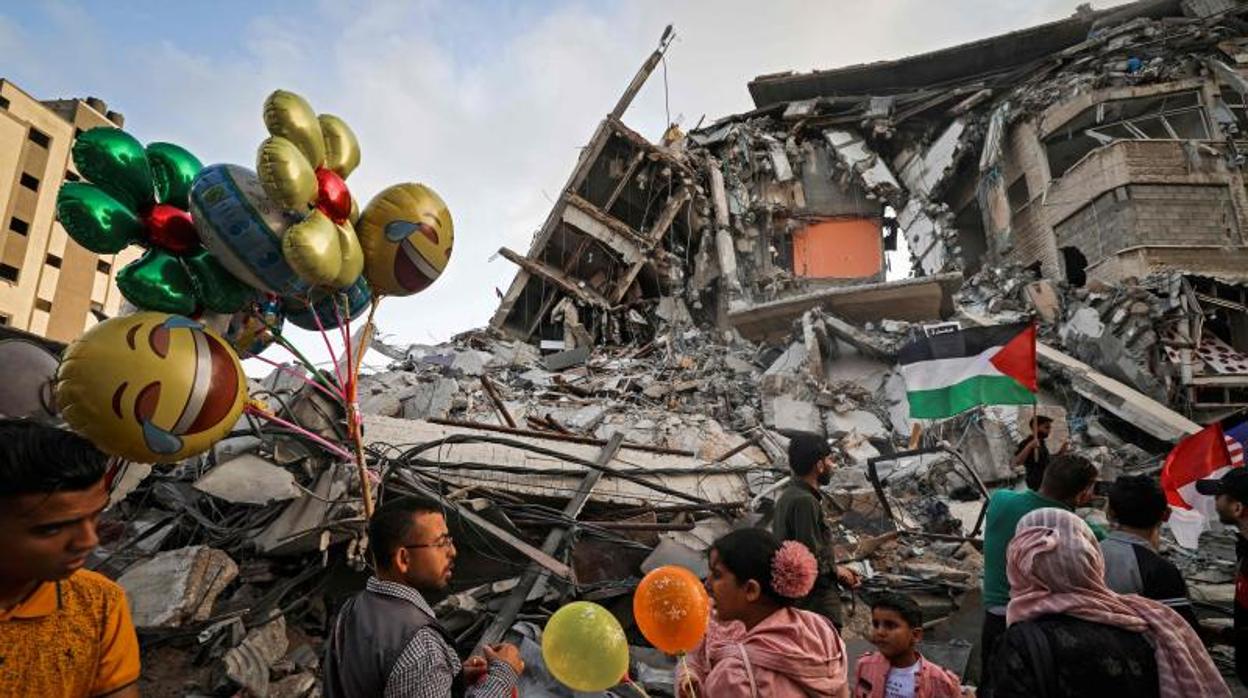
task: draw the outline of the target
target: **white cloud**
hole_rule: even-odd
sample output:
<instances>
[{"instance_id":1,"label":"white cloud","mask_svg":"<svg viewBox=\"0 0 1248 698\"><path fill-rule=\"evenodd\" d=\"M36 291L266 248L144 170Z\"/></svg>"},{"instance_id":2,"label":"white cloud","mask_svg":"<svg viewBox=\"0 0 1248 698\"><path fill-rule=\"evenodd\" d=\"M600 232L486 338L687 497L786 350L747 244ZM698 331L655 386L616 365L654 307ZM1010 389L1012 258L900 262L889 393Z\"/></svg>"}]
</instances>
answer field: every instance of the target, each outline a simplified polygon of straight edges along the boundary
<instances>
[{"instance_id":1,"label":"white cloud","mask_svg":"<svg viewBox=\"0 0 1248 698\"><path fill-rule=\"evenodd\" d=\"M453 208L456 224L455 255L443 279L419 297L387 299L378 317L385 332L407 342L430 342L485 323L498 303L493 288L505 289L515 269L504 260L487 261L501 244L524 252L590 134L654 46L665 24L674 21L679 38L668 55L671 115L683 114L685 126L752 107L745 84L755 75L784 70L802 71L900 57L1060 18L1073 12L1075 1L899 0L876 3L721 0L703 3L644 1L614 4L576 3L499 10L504 16L455 2L382 2L356 6L327 1L296 13L267 13L264 3L237 38L209 54L180 45L176 33L120 45L101 33L87 12L69 3L52 6L54 42L31 42L0 12L0 47L15 83L40 97L99 94L128 116L127 127L143 141L169 139L189 147L206 161L249 164L264 133L259 111L266 93L279 87L303 93L317 109L343 116L358 133L365 159L348 183L362 203L388 184L423 180L439 191ZM659 67L625 119L650 138L664 129L663 67ZM124 5L91 5L92 12L125 12ZM320 344L307 338L300 343L322 357Z\"/></svg>"}]
</instances>

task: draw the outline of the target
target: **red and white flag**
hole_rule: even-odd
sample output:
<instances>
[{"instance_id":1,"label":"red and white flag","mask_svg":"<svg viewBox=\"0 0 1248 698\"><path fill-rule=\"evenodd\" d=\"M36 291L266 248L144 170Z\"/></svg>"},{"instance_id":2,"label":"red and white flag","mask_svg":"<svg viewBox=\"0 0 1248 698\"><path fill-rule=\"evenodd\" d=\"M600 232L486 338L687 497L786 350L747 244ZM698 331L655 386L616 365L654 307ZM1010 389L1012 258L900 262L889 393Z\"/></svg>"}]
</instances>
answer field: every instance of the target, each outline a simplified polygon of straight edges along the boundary
<instances>
[{"instance_id":1,"label":"red and white flag","mask_svg":"<svg viewBox=\"0 0 1248 698\"><path fill-rule=\"evenodd\" d=\"M1217 520L1213 497L1199 494L1195 487L1197 481L1203 479L1219 479L1230 467L1244 466L1243 445L1225 434L1220 424L1215 423L1181 440L1167 456L1161 474L1161 484L1171 508L1171 514L1168 523L1178 543L1186 548L1195 549L1201 532L1209 528L1209 522ZM1233 458L1230 447L1231 443L1236 445L1237 462Z\"/></svg>"}]
</instances>

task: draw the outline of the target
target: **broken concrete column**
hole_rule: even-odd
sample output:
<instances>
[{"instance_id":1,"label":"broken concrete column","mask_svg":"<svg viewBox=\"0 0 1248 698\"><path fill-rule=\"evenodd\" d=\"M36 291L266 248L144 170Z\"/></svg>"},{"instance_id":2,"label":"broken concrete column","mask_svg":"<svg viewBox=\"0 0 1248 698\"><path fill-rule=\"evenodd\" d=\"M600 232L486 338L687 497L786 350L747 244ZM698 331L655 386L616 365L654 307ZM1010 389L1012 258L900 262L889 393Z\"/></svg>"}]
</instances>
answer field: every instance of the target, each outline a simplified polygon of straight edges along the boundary
<instances>
[{"instance_id":1,"label":"broken concrete column","mask_svg":"<svg viewBox=\"0 0 1248 698\"><path fill-rule=\"evenodd\" d=\"M238 565L223 551L200 545L163 552L129 569L117 581L125 590L135 626L140 629L180 627L189 622L206 620L211 616L215 600L221 592L239 573Z\"/></svg>"},{"instance_id":2,"label":"broken concrete column","mask_svg":"<svg viewBox=\"0 0 1248 698\"><path fill-rule=\"evenodd\" d=\"M279 614L274 618L250 630L242 642L224 654L223 661L226 677L235 684L241 686L252 695L259 696L270 695L270 667L285 655L288 647L285 617Z\"/></svg>"}]
</instances>

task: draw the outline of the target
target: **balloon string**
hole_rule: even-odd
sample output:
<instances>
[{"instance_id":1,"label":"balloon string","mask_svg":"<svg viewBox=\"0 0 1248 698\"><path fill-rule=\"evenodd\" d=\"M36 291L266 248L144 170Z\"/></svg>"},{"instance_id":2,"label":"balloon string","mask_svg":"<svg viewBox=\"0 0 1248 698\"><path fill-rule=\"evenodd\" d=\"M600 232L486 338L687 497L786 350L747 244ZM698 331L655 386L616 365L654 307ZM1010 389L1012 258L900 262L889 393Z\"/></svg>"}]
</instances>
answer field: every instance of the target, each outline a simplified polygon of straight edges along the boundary
<instances>
[{"instance_id":1,"label":"balloon string","mask_svg":"<svg viewBox=\"0 0 1248 698\"><path fill-rule=\"evenodd\" d=\"M277 369L306 383L319 390L335 401L341 400L343 396L332 391L321 384L294 370L287 365L279 363L258 355L253 355L251 358L257 359Z\"/></svg>"},{"instance_id":2,"label":"balloon string","mask_svg":"<svg viewBox=\"0 0 1248 698\"><path fill-rule=\"evenodd\" d=\"M347 461L352 460L352 454L337 445L310 431L296 425L252 404L248 404L246 408L247 412L282 426L309 439L328 451Z\"/></svg>"},{"instance_id":3,"label":"balloon string","mask_svg":"<svg viewBox=\"0 0 1248 698\"><path fill-rule=\"evenodd\" d=\"M696 698L696 691L690 670L688 665L687 654L682 652L678 657L678 663L677 672L678 676L684 676L679 687L677 693L680 698ZM682 692L679 688L684 688L688 692Z\"/></svg>"},{"instance_id":4,"label":"balloon string","mask_svg":"<svg viewBox=\"0 0 1248 698\"><path fill-rule=\"evenodd\" d=\"M338 381L339 386L345 386L345 382L338 366L337 357L331 345L328 335L319 318L319 313L312 302L309 294L307 300L312 316L329 354L334 367L334 371Z\"/></svg>"},{"instance_id":5,"label":"balloon string","mask_svg":"<svg viewBox=\"0 0 1248 698\"><path fill-rule=\"evenodd\" d=\"M357 396L357 381L365 349L362 342L374 331L374 318L382 298L378 296L374 295L366 323L361 329L361 345L355 355L353 364L348 363L349 379L347 397L348 428L355 450L356 459L361 481L361 491L365 518L371 519L373 508L372 492L367 479L368 472L363 449L362 432L362 418L358 411Z\"/></svg>"},{"instance_id":6,"label":"balloon string","mask_svg":"<svg viewBox=\"0 0 1248 698\"><path fill-rule=\"evenodd\" d=\"M637 693L645 698L650 698L649 694L646 692L642 686L634 681L630 677L624 682Z\"/></svg>"},{"instance_id":7,"label":"balloon string","mask_svg":"<svg viewBox=\"0 0 1248 698\"><path fill-rule=\"evenodd\" d=\"M335 385L308 358L283 336L278 328L268 323L262 316L258 316L261 321L268 328L276 343L285 349L298 361L323 385L327 385L336 391L340 388ZM341 399L343 395L339 394L336 399Z\"/></svg>"}]
</instances>

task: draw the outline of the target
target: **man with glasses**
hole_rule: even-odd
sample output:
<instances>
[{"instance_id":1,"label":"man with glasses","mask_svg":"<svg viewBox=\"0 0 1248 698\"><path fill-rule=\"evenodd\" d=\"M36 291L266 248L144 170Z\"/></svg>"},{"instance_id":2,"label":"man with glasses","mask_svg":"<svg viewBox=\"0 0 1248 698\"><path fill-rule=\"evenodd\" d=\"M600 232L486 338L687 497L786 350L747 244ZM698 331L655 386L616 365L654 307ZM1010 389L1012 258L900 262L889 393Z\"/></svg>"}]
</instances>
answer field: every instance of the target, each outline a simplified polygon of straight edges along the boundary
<instances>
[{"instance_id":1,"label":"man with glasses","mask_svg":"<svg viewBox=\"0 0 1248 698\"><path fill-rule=\"evenodd\" d=\"M365 590L347 601L339 612L328 642L324 673L325 698L351 698L359 696L383 696L387 698L445 698L456 695L471 698L511 698L524 667L516 646L507 644L485 648L485 657L473 657L462 663L453 648L454 641L440 625L421 593L441 591L450 584L456 551L439 503L429 499L409 497L386 501L369 521L369 537L376 574L368 579Z\"/></svg>"}]
</instances>

